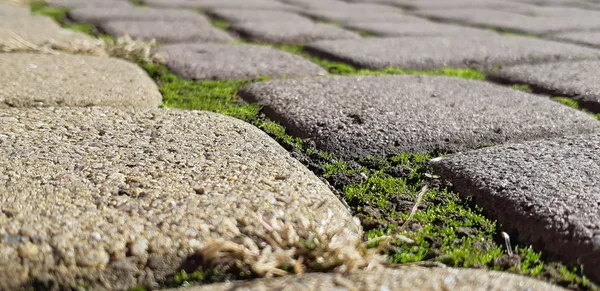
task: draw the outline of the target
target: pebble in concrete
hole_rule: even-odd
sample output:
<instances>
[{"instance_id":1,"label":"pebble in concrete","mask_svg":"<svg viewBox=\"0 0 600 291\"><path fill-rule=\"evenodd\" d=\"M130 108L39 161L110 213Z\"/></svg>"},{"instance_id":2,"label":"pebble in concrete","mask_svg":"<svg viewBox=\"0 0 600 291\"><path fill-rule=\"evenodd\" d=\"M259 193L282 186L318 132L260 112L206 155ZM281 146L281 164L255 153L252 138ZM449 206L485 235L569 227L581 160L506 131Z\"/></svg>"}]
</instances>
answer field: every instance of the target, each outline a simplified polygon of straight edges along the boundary
<instances>
[{"instance_id":1,"label":"pebble in concrete","mask_svg":"<svg viewBox=\"0 0 600 291\"><path fill-rule=\"evenodd\" d=\"M188 291L217 291L242 290L295 290L299 291L344 290L420 290L441 291L450 290L473 291L507 290L522 291L544 290L553 291L567 291L562 288L537 280L513 274L476 269L428 268L412 266L404 266L397 269L387 269L375 271L364 271L354 272L347 275L327 273L329 274L320 273L304 274L299 276L270 279L262 279L249 282L233 282L192 287Z\"/></svg>"},{"instance_id":2,"label":"pebble in concrete","mask_svg":"<svg viewBox=\"0 0 600 291\"><path fill-rule=\"evenodd\" d=\"M552 38L560 41L564 41L571 42L579 44L592 46L600 48L600 32L570 32L568 33L563 33L550 36Z\"/></svg>"},{"instance_id":3,"label":"pebble in concrete","mask_svg":"<svg viewBox=\"0 0 600 291\"><path fill-rule=\"evenodd\" d=\"M453 186L459 193L475 197L475 202L501 223L504 231L518 233L517 240L529 243L572 265L583 266L582 270L593 280L600 280L600 269L596 267L600 262L600 182L600 133L517 144L512 144L462 153L445 157L434 163L436 172L452 182Z\"/></svg>"},{"instance_id":4,"label":"pebble in concrete","mask_svg":"<svg viewBox=\"0 0 600 291\"><path fill-rule=\"evenodd\" d=\"M210 13L218 18L223 19L231 23L240 22L295 22L293 23L302 22L311 22L311 20L305 17L303 17L295 13L284 11L278 11L260 10L256 9L252 10L245 9L215 9L210 11Z\"/></svg>"},{"instance_id":5,"label":"pebble in concrete","mask_svg":"<svg viewBox=\"0 0 600 291\"><path fill-rule=\"evenodd\" d=\"M162 99L157 87L142 69L132 63L117 59L100 57L77 55L12 53L10 54L0 54L0 79L4 80L0 84L0 107L64 106L93 106L97 105L119 107L157 107L161 105Z\"/></svg>"},{"instance_id":6,"label":"pebble in concrete","mask_svg":"<svg viewBox=\"0 0 600 291\"><path fill-rule=\"evenodd\" d=\"M596 112L600 112L600 85L598 82L600 79L600 61L580 61L578 62L562 62L532 65L522 65L503 68L490 74L493 78L498 78L511 83L528 84L532 85L539 89L550 92L554 95L563 96L573 96L578 100L582 101L584 106Z\"/></svg>"},{"instance_id":7,"label":"pebble in concrete","mask_svg":"<svg viewBox=\"0 0 600 291\"><path fill-rule=\"evenodd\" d=\"M95 24L100 24L107 21L124 20L160 21L184 21L193 22L199 25L209 26L210 24L209 20L203 15L192 11L179 9L165 9L143 8L135 8L127 9L121 8L85 7L73 9L68 12L68 16L72 19L78 22L83 22Z\"/></svg>"},{"instance_id":8,"label":"pebble in concrete","mask_svg":"<svg viewBox=\"0 0 600 291\"><path fill-rule=\"evenodd\" d=\"M482 9L466 9L438 9L416 12L417 15L430 17L441 20L448 21L453 21L483 27L489 27L525 33L538 34L546 34L573 31L576 30L595 30L600 29L600 17L535 17L501 11Z\"/></svg>"},{"instance_id":9,"label":"pebble in concrete","mask_svg":"<svg viewBox=\"0 0 600 291\"><path fill-rule=\"evenodd\" d=\"M320 148L346 156L357 156L361 157L394 154L402 152L452 152L481 147L482 145L560 136L571 133L585 133L600 128L600 123L589 115L543 97L480 81L438 76L387 75L383 76L351 76L272 81L253 84L241 90L240 96L249 101L261 103L269 117L280 122L296 136L313 139Z\"/></svg>"},{"instance_id":10,"label":"pebble in concrete","mask_svg":"<svg viewBox=\"0 0 600 291\"><path fill-rule=\"evenodd\" d=\"M442 24L424 21L419 21L417 22L400 23L386 22L359 22L346 25L349 29L360 30L378 36L386 37L413 36L446 36L457 35L461 36L472 35L484 35L495 34L497 33L487 30L454 25Z\"/></svg>"},{"instance_id":11,"label":"pebble in concrete","mask_svg":"<svg viewBox=\"0 0 600 291\"><path fill-rule=\"evenodd\" d=\"M356 33L331 25L307 22L245 22L233 24L231 28L245 38L260 41L282 44L303 44L314 41L323 40L352 39L360 39L360 35Z\"/></svg>"},{"instance_id":12,"label":"pebble in concrete","mask_svg":"<svg viewBox=\"0 0 600 291\"><path fill-rule=\"evenodd\" d=\"M91 290L127 290L137 285L155 286L179 270L181 264L196 253L220 256L205 248L245 251L244 262L249 263L258 260L267 265L281 257L275 240L284 251L316 236L321 238L326 246L350 256L360 257L355 248L361 238L360 225L325 184L262 131L237 119L207 112L168 110L125 111L94 107L90 108L11 109L0 111L0 267L0 290L26 289L33 282L57 286L79 286L82 278Z\"/></svg>"},{"instance_id":13,"label":"pebble in concrete","mask_svg":"<svg viewBox=\"0 0 600 291\"><path fill-rule=\"evenodd\" d=\"M108 21L98 25L103 31L115 37L128 35L134 39L139 39L147 41L152 40L162 43L202 42L224 42L234 40L231 36L224 31L211 26L203 26L193 22L169 21Z\"/></svg>"},{"instance_id":14,"label":"pebble in concrete","mask_svg":"<svg viewBox=\"0 0 600 291\"><path fill-rule=\"evenodd\" d=\"M151 6L162 7L185 8L210 10L223 8L240 9L254 9L277 10L287 10L292 11L297 10L293 7L274 0L230 0L226 1L220 0L144 0L145 3Z\"/></svg>"},{"instance_id":15,"label":"pebble in concrete","mask_svg":"<svg viewBox=\"0 0 600 291\"><path fill-rule=\"evenodd\" d=\"M490 34L486 35L451 37L419 37L377 38L354 40L321 41L309 44L305 47L315 53L326 57L344 61L360 67L378 69L393 67L419 69L429 69L447 67L489 67L497 65L514 64L526 62L530 63L551 61L596 58L600 57L600 51L575 45L549 41L534 38L515 36L498 36Z\"/></svg>"},{"instance_id":16,"label":"pebble in concrete","mask_svg":"<svg viewBox=\"0 0 600 291\"><path fill-rule=\"evenodd\" d=\"M208 80L214 79L225 80L252 79L263 76L274 77L313 76L327 74L324 69L309 61L299 56L264 46L252 45L201 44L180 44L176 45L168 45L160 47L157 52L166 58L166 65L174 72L185 79Z\"/></svg>"}]
</instances>

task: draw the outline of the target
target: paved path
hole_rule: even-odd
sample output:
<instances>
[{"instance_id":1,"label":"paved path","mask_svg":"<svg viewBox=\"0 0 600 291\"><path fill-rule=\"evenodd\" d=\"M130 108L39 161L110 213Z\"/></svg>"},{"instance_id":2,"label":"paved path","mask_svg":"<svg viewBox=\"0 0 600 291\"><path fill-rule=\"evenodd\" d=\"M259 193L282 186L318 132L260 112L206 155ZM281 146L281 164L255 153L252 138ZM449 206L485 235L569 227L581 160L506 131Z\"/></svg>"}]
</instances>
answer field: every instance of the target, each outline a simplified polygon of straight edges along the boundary
<instances>
[{"instance_id":1,"label":"paved path","mask_svg":"<svg viewBox=\"0 0 600 291\"><path fill-rule=\"evenodd\" d=\"M542 93L569 98L589 112L600 113L600 41L600 4L591 0L352 0L149 0L132 2L125 0L48 0L50 5L69 9L67 21L89 23L110 36L159 41L157 50L170 71L187 80L246 81L268 76L271 80L251 83L238 94L246 101L261 104L267 117L284 125L295 136L312 140L319 148L348 159L407 153L450 153L431 162L436 172L464 197L470 196L512 236L572 265L579 266L588 277L600 283L600 122L593 115L555 102ZM104 56L102 41L64 29L49 18L32 14L8 0L0 0L0 290L89 286L93 290L124 290L140 285L157 288L181 269L202 264L243 268L265 279L201 286L192 290L407 290L562 290L557 286L514 274L480 270L417 267L385 268L382 257L364 248L361 224L329 187L263 131L240 120L211 112L158 109L163 99L158 87L144 71L132 62ZM384 75L387 68L416 70L476 68L490 76L487 81L444 76ZM363 70L352 76L328 76L327 65L339 60ZM302 274L306 264L330 274L289 275L292 270ZM291 52L290 45L301 45L318 59ZM520 92L506 85L527 83L534 93Z\"/></svg>"}]
</instances>

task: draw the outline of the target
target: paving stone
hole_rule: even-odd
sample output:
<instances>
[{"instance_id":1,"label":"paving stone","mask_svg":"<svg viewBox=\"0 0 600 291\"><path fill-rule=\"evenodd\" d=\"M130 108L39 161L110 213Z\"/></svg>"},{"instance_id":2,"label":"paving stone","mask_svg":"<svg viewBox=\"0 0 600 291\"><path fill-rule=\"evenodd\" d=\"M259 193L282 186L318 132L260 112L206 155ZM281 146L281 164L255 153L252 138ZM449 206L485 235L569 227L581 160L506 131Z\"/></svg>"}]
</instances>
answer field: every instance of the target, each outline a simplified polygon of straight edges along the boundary
<instances>
[{"instance_id":1,"label":"paving stone","mask_svg":"<svg viewBox=\"0 0 600 291\"><path fill-rule=\"evenodd\" d=\"M115 7L130 8L134 8L130 1L122 0L48 0L47 3L51 6L70 8L93 7Z\"/></svg>"},{"instance_id":2,"label":"paving stone","mask_svg":"<svg viewBox=\"0 0 600 291\"><path fill-rule=\"evenodd\" d=\"M30 11L31 10L26 7L21 6L17 6L6 4L0 3L0 16L1 18L14 17L26 17L31 15Z\"/></svg>"},{"instance_id":3,"label":"paving stone","mask_svg":"<svg viewBox=\"0 0 600 291\"><path fill-rule=\"evenodd\" d=\"M145 72L136 65L119 59L79 55L53 54L12 53L10 54L0 54L0 77L3 81L0 85L0 107L65 106L95 106L93 105L120 107L157 107L161 105L162 99L157 87Z\"/></svg>"},{"instance_id":4,"label":"paving stone","mask_svg":"<svg viewBox=\"0 0 600 291\"><path fill-rule=\"evenodd\" d=\"M438 9L415 12L417 15L429 17L439 20L450 21L468 24L483 27L497 28L501 29L534 34L546 34L582 30L589 30L600 29L600 17L535 17L502 11L483 9L466 9L448 9L444 10Z\"/></svg>"},{"instance_id":5,"label":"paving stone","mask_svg":"<svg viewBox=\"0 0 600 291\"><path fill-rule=\"evenodd\" d=\"M516 8L510 8L507 12L517 13L531 16L542 17L585 17L583 18L592 17L600 17L600 10L594 10L581 8L569 7L549 7L539 6L530 5Z\"/></svg>"},{"instance_id":6,"label":"paving stone","mask_svg":"<svg viewBox=\"0 0 600 291\"><path fill-rule=\"evenodd\" d=\"M450 152L479 147L483 144L492 144L565 135L569 133L585 133L600 128L600 123L589 115L540 96L514 90L486 82L439 76L388 75L384 76L354 76L281 80L253 84L241 90L240 96L249 101L259 103L264 106L269 117L280 122L296 136L313 139L320 148L346 156L356 156L363 157L375 155L396 154L402 152Z\"/></svg>"},{"instance_id":7,"label":"paving stone","mask_svg":"<svg viewBox=\"0 0 600 291\"><path fill-rule=\"evenodd\" d=\"M244 22L232 24L230 28L244 37L252 40L283 44L303 44L314 41L323 40L352 39L361 39L359 34L331 25L307 22Z\"/></svg>"},{"instance_id":8,"label":"paving stone","mask_svg":"<svg viewBox=\"0 0 600 291\"><path fill-rule=\"evenodd\" d=\"M497 36L491 34L485 35L442 37L416 37L376 38L353 40L320 41L309 44L305 47L312 52L326 57L344 61L360 67L375 69L394 67L412 69L430 69L446 67L471 67L486 68L491 66L564 60L587 59L598 58L600 54L599 50L562 43L543 40L535 38L515 36Z\"/></svg>"},{"instance_id":9,"label":"paving stone","mask_svg":"<svg viewBox=\"0 0 600 291\"><path fill-rule=\"evenodd\" d=\"M211 290L218 291L243 290L253 291L266 290L283 290L287 291L298 290L314 291L329 290L422 290L438 291L453 290L469 291L473 290L482 291L499 290L532 291L536 290L543 291L557 291L565 289L537 280L513 274L475 269L435 268L428 268L413 266L404 266L396 269L389 269L373 271L359 271L346 275L327 273L314 273L270 279L262 279L251 281L237 281L225 283L191 287L188 291L207 291ZM169 289L173 291L178 289Z\"/></svg>"},{"instance_id":10,"label":"paving stone","mask_svg":"<svg viewBox=\"0 0 600 291\"><path fill-rule=\"evenodd\" d=\"M160 43L203 42L221 42L234 40L231 36L224 31L211 26L203 26L193 22L169 21L107 21L98 26L105 32L116 37L128 35L134 39L140 39L148 41L153 39Z\"/></svg>"},{"instance_id":11,"label":"paving stone","mask_svg":"<svg viewBox=\"0 0 600 291\"><path fill-rule=\"evenodd\" d=\"M274 0L229 0L225 1L221 0L144 0L145 3L151 6L162 7L184 8L201 9L209 10L225 8L236 9L255 9L278 10L289 10L293 11L297 9L293 7Z\"/></svg>"},{"instance_id":12,"label":"paving stone","mask_svg":"<svg viewBox=\"0 0 600 291\"><path fill-rule=\"evenodd\" d=\"M214 263L220 255L226 255L225 259L237 259L234 250L244 252L243 262L269 265L306 240L318 237L331 254L362 258L356 249L362 236L359 224L328 187L266 134L254 127L237 119L207 112L162 109L134 111L95 107L83 108L9 109L0 111L0 206L0 266L0 290L26 289L30 283L41 281L42 286L79 286L83 277L91 290L127 290L137 285L155 286L179 270L181 265L199 255Z\"/></svg>"},{"instance_id":13,"label":"paving stone","mask_svg":"<svg viewBox=\"0 0 600 291\"><path fill-rule=\"evenodd\" d=\"M573 96L577 99L583 102L586 107L596 112L600 112L600 85L598 82L600 79L600 61L581 61L577 62L562 62L532 65L522 65L503 68L497 71L489 73L493 77L508 81L512 83L522 83L534 85L535 87L543 90L552 92L560 96Z\"/></svg>"},{"instance_id":14,"label":"paving stone","mask_svg":"<svg viewBox=\"0 0 600 291\"><path fill-rule=\"evenodd\" d=\"M258 10L259 9L215 9L210 11L210 14L232 23L237 22L313 22L309 19L292 12L282 11Z\"/></svg>"},{"instance_id":15,"label":"paving stone","mask_svg":"<svg viewBox=\"0 0 600 291\"><path fill-rule=\"evenodd\" d=\"M426 22L425 19L411 15L390 11L385 12L377 11L344 10L340 9L336 10L324 10L306 11L302 13L318 19L346 24L366 22L380 22L395 23L418 22Z\"/></svg>"},{"instance_id":16,"label":"paving stone","mask_svg":"<svg viewBox=\"0 0 600 291\"><path fill-rule=\"evenodd\" d=\"M291 5L296 6L303 9L313 9L317 10L326 9L331 9L337 7L339 8L348 4L348 3L344 1L334 0L281 0L281 2Z\"/></svg>"},{"instance_id":17,"label":"paving stone","mask_svg":"<svg viewBox=\"0 0 600 291\"><path fill-rule=\"evenodd\" d=\"M441 9L464 8L470 8L477 7L493 9L502 8L518 7L522 4L508 1L496 0L487 0L483 1L479 0L452 0L454 1L443 0L378 0L377 3L389 4L411 9Z\"/></svg>"},{"instance_id":18,"label":"paving stone","mask_svg":"<svg viewBox=\"0 0 600 291\"><path fill-rule=\"evenodd\" d=\"M359 22L346 25L347 28L364 31L374 35L387 37L392 36L428 36L473 35L483 35L496 34L495 32L488 30L467 27L454 25L450 25L423 21L417 22L400 23L384 22Z\"/></svg>"},{"instance_id":19,"label":"paving stone","mask_svg":"<svg viewBox=\"0 0 600 291\"><path fill-rule=\"evenodd\" d=\"M497 218L507 233L519 233L515 239L528 243L569 264L581 266L584 273L592 280L600 280L600 269L596 267L600 262L600 183L600 135L598 131L592 134L486 148L445 157L434 163L436 172L452 182L454 188L463 195L473 196L476 203L482 207L491 216Z\"/></svg>"},{"instance_id":20,"label":"paving stone","mask_svg":"<svg viewBox=\"0 0 600 291\"><path fill-rule=\"evenodd\" d=\"M315 64L299 56L264 46L254 45L199 44L182 44L178 45L168 45L160 47L157 52L166 58L166 65L177 74L188 79L206 80L213 79L226 80L251 79L263 76L268 76L274 78L281 77L308 76L325 75L326 71Z\"/></svg>"},{"instance_id":21,"label":"paving stone","mask_svg":"<svg viewBox=\"0 0 600 291\"><path fill-rule=\"evenodd\" d=\"M10 17L0 16L0 51L37 51L49 49L54 50L62 50L70 52L96 52L101 53L103 51L101 42L87 35L69 30L60 28L60 26L48 17L36 16L24 16Z\"/></svg>"},{"instance_id":22,"label":"paving stone","mask_svg":"<svg viewBox=\"0 0 600 291\"><path fill-rule=\"evenodd\" d=\"M69 11L68 17L78 22L85 22L95 24L100 24L107 21L125 20L154 21L184 21L197 23L199 25L209 26L210 22L207 17L199 13L190 10L176 9L166 9L142 8L133 8L129 9L119 8L85 7L83 8L76 8Z\"/></svg>"},{"instance_id":23,"label":"paving stone","mask_svg":"<svg viewBox=\"0 0 600 291\"><path fill-rule=\"evenodd\" d=\"M567 33L563 33L549 36L550 38L562 41L566 41L580 44L592 46L600 48L600 32L571 32Z\"/></svg>"}]
</instances>

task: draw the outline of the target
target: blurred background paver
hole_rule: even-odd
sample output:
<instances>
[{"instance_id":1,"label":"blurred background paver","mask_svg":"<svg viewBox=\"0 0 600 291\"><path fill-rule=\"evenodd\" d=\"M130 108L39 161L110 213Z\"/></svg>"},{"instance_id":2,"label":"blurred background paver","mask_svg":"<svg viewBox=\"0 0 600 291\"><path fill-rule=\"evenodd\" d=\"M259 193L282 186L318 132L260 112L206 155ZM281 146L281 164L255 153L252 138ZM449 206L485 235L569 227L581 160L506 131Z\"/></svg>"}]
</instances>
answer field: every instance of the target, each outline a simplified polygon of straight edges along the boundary
<instances>
[{"instance_id":1,"label":"blurred background paver","mask_svg":"<svg viewBox=\"0 0 600 291\"><path fill-rule=\"evenodd\" d=\"M162 102L162 97L152 79L138 66L120 59L90 56L62 54L46 54L13 53L0 55L0 107L69 106L96 106L127 107L159 107Z\"/></svg>"},{"instance_id":2,"label":"blurred background paver","mask_svg":"<svg viewBox=\"0 0 600 291\"><path fill-rule=\"evenodd\" d=\"M317 19L345 24L349 24L359 22L385 22L394 23L417 22L426 22L426 20L412 15L392 11L388 10L384 11L376 10L367 10L353 9L349 10L341 9L320 9L316 10L304 11L303 13Z\"/></svg>"},{"instance_id":3,"label":"blurred background paver","mask_svg":"<svg viewBox=\"0 0 600 291\"><path fill-rule=\"evenodd\" d=\"M165 9L143 8L105 8L85 7L73 9L68 12L68 16L72 19L78 22L85 22L95 24L101 24L102 22L118 20L135 20L158 21L185 21L197 23L199 25L209 26L210 23L207 17L199 13L194 12L190 10L180 9Z\"/></svg>"},{"instance_id":4,"label":"blurred background paver","mask_svg":"<svg viewBox=\"0 0 600 291\"><path fill-rule=\"evenodd\" d=\"M385 22L361 22L348 24L346 27L351 29L364 31L376 36L389 37L412 36L450 36L454 35L463 36L482 35L497 34L494 32L489 30L453 25L443 24L425 21L409 22L403 23Z\"/></svg>"},{"instance_id":5,"label":"blurred background paver","mask_svg":"<svg viewBox=\"0 0 600 291\"><path fill-rule=\"evenodd\" d=\"M493 147L453 155L442 158L434 164L437 173L450 180L457 191L466 196L473 196L477 204L483 207L488 215L498 219L504 230L510 233L518 233L518 240L529 243L568 263L579 266L583 266L582 270L593 280L600 280L600 271L597 267L600 261L600 178L600 133Z\"/></svg>"},{"instance_id":6,"label":"blurred background paver","mask_svg":"<svg viewBox=\"0 0 600 291\"><path fill-rule=\"evenodd\" d=\"M133 4L126 0L47 0L47 3L52 6L59 7L71 8L94 7L113 7L133 8Z\"/></svg>"},{"instance_id":7,"label":"blurred background paver","mask_svg":"<svg viewBox=\"0 0 600 291\"><path fill-rule=\"evenodd\" d=\"M296 23L301 22L311 22L311 20L296 13L285 11L275 11L255 9L232 9L215 9L208 12L212 15L232 23L239 22L292 22Z\"/></svg>"},{"instance_id":8,"label":"blurred background paver","mask_svg":"<svg viewBox=\"0 0 600 291\"><path fill-rule=\"evenodd\" d=\"M32 284L32 276L46 286L78 286L84 277L90 289L125 290L139 285L155 286L179 270L189 257L197 254L215 256L209 249L226 252L232 248L244 252L244 263L272 265L285 256L281 251L302 248L303 241L318 237L322 242L319 247L335 255L360 258L356 247L362 236L360 226L329 188L266 134L255 127L237 119L208 112L169 110L124 111L95 107L89 108L0 109L0 168L4 170L0 176L0 245L0 289L17 290Z\"/></svg>"},{"instance_id":9,"label":"blurred background paver","mask_svg":"<svg viewBox=\"0 0 600 291\"><path fill-rule=\"evenodd\" d=\"M418 290L441 291L451 290L462 291L478 291L501 290L528 291L536 290L559 291L565 289L537 280L513 274L473 269L433 268L428 268L413 266L404 266L397 269L388 269L373 271L354 272L348 275L315 273L302 275L270 279L262 279L246 282L237 281L225 283L193 287L187 290L192 291L215 291L248 290L255 291L266 290L307 291L360 290ZM173 291L178 289L169 289Z\"/></svg>"},{"instance_id":10,"label":"blurred background paver","mask_svg":"<svg viewBox=\"0 0 600 291\"><path fill-rule=\"evenodd\" d=\"M331 25L307 22L243 22L231 24L231 29L238 33L243 37L251 40L281 44L303 44L315 41L324 40L353 39L360 39L360 34Z\"/></svg>"},{"instance_id":11,"label":"blurred background paver","mask_svg":"<svg viewBox=\"0 0 600 291\"><path fill-rule=\"evenodd\" d=\"M232 41L234 38L224 31L209 25L201 25L195 22L175 21L155 21L148 20L144 21L108 21L97 26L103 31L114 37L119 37L127 35L134 39L149 41L153 39L160 43L209 42L223 42Z\"/></svg>"},{"instance_id":12,"label":"blurred background paver","mask_svg":"<svg viewBox=\"0 0 600 291\"><path fill-rule=\"evenodd\" d=\"M591 46L598 48L600 48L600 32L596 31L597 32L575 32L563 33L550 36L550 38L558 40Z\"/></svg>"},{"instance_id":13,"label":"blurred background paver","mask_svg":"<svg viewBox=\"0 0 600 291\"><path fill-rule=\"evenodd\" d=\"M230 0L226 1L220 0L144 0L144 3L151 6L160 7L186 8L210 10L223 8L246 9L284 10L288 10L292 11L297 10L292 6L273 0Z\"/></svg>"},{"instance_id":14,"label":"blurred background paver","mask_svg":"<svg viewBox=\"0 0 600 291\"><path fill-rule=\"evenodd\" d=\"M302 57L265 46L238 44L233 45L221 44L178 44L174 45L166 45L159 48L157 52L166 58L166 65L174 72L185 79L208 80L228 80L251 79L264 76L276 78L281 77L313 76L327 74L324 69Z\"/></svg>"},{"instance_id":15,"label":"blurred background paver","mask_svg":"<svg viewBox=\"0 0 600 291\"><path fill-rule=\"evenodd\" d=\"M598 59L600 55L600 50L534 38L517 36L499 36L491 35L436 37L425 37L374 38L354 40L340 40L320 41L308 44L307 48L316 54L342 61L364 68L381 69L392 67L416 69L430 69L448 67L486 67L523 63L535 63L549 61L584 59Z\"/></svg>"},{"instance_id":16,"label":"blurred background paver","mask_svg":"<svg viewBox=\"0 0 600 291\"><path fill-rule=\"evenodd\" d=\"M585 103L590 108L596 112L600 112L600 61L580 61L578 62L561 62L531 65L522 65L507 67L501 69L490 73L492 77L498 78L504 81L516 84L530 84L537 88L557 96L566 96L573 97Z\"/></svg>"},{"instance_id":17,"label":"blurred background paver","mask_svg":"<svg viewBox=\"0 0 600 291\"><path fill-rule=\"evenodd\" d=\"M395 76L356 76L279 80L253 84L241 89L240 96L249 101L263 105L268 116L282 124L296 136L313 139L320 148L346 156L366 157L407 152L450 152L481 147L483 145L554 137L574 133L585 133L600 129L600 123L591 116L543 97L480 81L440 76L419 76L399 75Z\"/></svg>"}]
</instances>

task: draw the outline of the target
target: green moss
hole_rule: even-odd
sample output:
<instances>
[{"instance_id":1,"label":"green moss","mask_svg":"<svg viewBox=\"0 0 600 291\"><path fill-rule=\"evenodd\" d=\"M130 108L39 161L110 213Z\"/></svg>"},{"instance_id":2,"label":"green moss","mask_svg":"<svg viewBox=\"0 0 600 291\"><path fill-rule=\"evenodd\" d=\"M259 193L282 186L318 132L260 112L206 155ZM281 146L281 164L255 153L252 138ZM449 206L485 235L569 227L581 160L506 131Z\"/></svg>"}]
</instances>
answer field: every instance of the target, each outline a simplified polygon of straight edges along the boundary
<instances>
[{"instance_id":1,"label":"green moss","mask_svg":"<svg viewBox=\"0 0 600 291\"><path fill-rule=\"evenodd\" d=\"M510 85L510 88L521 91L530 92L532 92L530 85L526 84L512 84L514 85Z\"/></svg>"},{"instance_id":2,"label":"green moss","mask_svg":"<svg viewBox=\"0 0 600 291\"><path fill-rule=\"evenodd\" d=\"M211 21L212 25L223 30L227 30L230 26L230 23L227 21L219 19L214 19L214 17Z\"/></svg>"},{"instance_id":3,"label":"green moss","mask_svg":"<svg viewBox=\"0 0 600 291\"><path fill-rule=\"evenodd\" d=\"M128 291L146 291L147 289L145 287L141 286L138 286L128 289Z\"/></svg>"},{"instance_id":4,"label":"green moss","mask_svg":"<svg viewBox=\"0 0 600 291\"><path fill-rule=\"evenodd\" d=\"M63 27L75 31L84 33L92 36L96 33L93 25L89 24L73 24L68 22L66 16L68 9L64 8L55 7L51 7L44 1L36 1L31 3L30 7L32 14L38 15L42 15L50 17L60 24Z\"/></svg>"},{"instance_id":5,"label":"green moss","mask_svg":"<svg viewBox=\"0 0 600 291\"><path fill-rule=\"evenodd\" d=\"M583 105L581 101L574 99L566 97L551 97L551 99L555 101L570 107L580 110L589 114L593 117L599 120L600 120L600 113L592 113L587 110L586 111L585 105Z\"/></svg>"},{"instance_id":6,"label":"green moss","mask_svg":"<svg viewBox=\"0 0 600 291\"><path fill-rule=\"evenodd\" d=\"M131 3L135 6L141 6L143 7L148 6L143 0L131 0Z\"/></svg>"}]
</instances>

